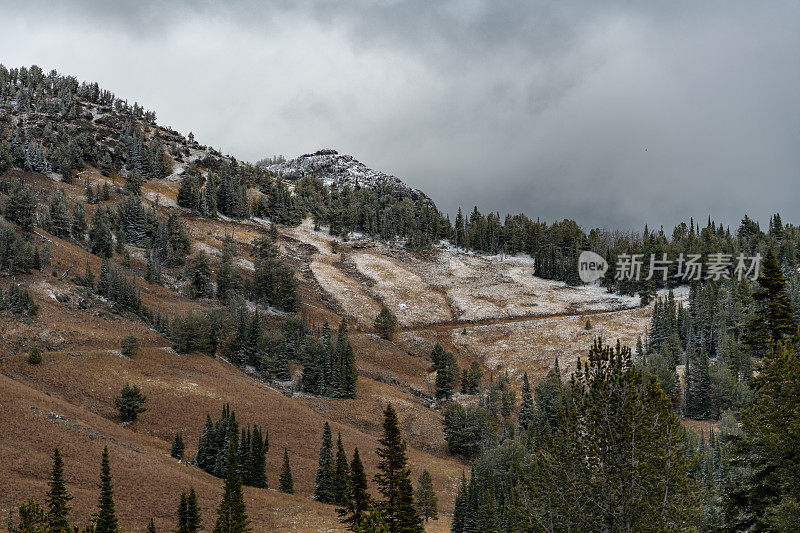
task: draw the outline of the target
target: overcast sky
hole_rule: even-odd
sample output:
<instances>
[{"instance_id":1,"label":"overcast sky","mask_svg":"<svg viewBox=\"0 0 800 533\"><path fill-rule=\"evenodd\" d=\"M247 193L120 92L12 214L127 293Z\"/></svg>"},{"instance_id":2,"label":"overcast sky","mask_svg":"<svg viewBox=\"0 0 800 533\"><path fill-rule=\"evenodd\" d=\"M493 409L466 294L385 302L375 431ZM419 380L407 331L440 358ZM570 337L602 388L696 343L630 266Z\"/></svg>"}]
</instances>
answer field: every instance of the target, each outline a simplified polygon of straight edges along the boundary
<instances>
[{"instance_id":1,"label":"overcast sky","mask_svg":"<svg viewBox=\"0 0 800 533\"><path fill-rule=\"evenodd\" d=\"M199 141L251 162L271 153L291 157L322 148L335 148L427 192L441 208L452 214L458 208L520 212L547 220L574 218L584 227L639 229L645 224L670 228L681 219L713 217L734 227L745 211L765 225L771 212L780 211L785 220L800 224L800 2L551 2L475 1L289 2L139 2L125 7L102 1L44 2L0 2L0 61L10 67L34 64L89 80L157 112L159 122L186 133L192 130Z\"/></svg>"}]
</instances>

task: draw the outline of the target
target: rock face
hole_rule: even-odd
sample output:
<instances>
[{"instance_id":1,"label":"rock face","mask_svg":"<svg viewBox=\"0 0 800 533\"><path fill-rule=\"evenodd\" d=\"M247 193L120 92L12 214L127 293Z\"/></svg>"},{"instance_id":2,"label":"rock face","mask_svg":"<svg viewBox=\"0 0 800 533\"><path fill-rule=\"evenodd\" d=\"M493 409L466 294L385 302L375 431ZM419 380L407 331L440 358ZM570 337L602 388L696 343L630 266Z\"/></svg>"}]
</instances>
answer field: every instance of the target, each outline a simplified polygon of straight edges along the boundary
<instances>
[{"instance_id":1,"label":"rock face","mask_svg":"<svg viewBox=\"0 0 800 533\"><path fill-rule=\"evenodd\" d=\"M350 155L340 154L334 149L323 149L310 154L306 154L291 160L269 166L268 170L286 180L294 181L306 176L317 177L327 185L335 184L340 189L345 186L367 188L375 190L384 190L389 189L404 196L408 196L416 201L421 198L423 202L433 205L432 200L419 190L410 187L398 178L370 168L365 165Z\"/></svg>"}]
</instances>

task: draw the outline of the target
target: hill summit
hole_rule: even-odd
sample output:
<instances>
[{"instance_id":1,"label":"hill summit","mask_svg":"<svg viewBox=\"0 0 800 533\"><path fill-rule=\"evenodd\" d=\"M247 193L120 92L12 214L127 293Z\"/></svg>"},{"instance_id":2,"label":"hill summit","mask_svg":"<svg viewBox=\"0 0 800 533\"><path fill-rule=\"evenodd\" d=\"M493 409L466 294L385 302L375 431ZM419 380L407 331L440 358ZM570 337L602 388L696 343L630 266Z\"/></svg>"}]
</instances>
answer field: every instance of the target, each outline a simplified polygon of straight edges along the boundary
<instances>
[{"instance_id":1,"label":"hill summit","mask_svg":"<svg viewBox=\"0 0 800 533\"><path fill-rule=\"evenodd\" d=\"M404 196L408 196L417 201L421 199L426 204L433 205L432 200L422 192L409 186L397 177L370 168L350 155L342 154L333 149L322 149L313 153L305 154L293 159L268 166L267 170L288 181L295 181L305 176L319 177L326 185L336 184L340 189L345 186L366 188L376 190L392 189Z\"/></svg>"}]
</instances>

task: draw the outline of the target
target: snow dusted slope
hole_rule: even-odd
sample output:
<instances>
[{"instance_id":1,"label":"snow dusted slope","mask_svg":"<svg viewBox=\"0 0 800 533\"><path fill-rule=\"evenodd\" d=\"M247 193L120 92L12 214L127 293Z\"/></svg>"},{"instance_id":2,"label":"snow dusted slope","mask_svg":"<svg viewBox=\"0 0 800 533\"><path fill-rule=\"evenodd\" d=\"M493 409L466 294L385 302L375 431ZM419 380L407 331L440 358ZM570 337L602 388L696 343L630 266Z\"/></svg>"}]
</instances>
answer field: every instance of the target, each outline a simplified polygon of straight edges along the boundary
<instances>
[{"instance_id":1,"label":"snow dusted slope","mask_svg":"<svg viewBox=\"0 0 800 533\"><path fill-rule=\"evenodd\" d=\"M416 200L421 197L423 202L433 205L432 200L419 190L410 187L398 178L370 168L349 155L340 154L334 149L323 149L311 154L306 154L291 160L269 166L267 169L286 180L294 181L306 176L320 178L326 185L335 184L340 188L348 185L354 188L358 186L371 189L393 189Z\"/></svg>"}]
</instances>

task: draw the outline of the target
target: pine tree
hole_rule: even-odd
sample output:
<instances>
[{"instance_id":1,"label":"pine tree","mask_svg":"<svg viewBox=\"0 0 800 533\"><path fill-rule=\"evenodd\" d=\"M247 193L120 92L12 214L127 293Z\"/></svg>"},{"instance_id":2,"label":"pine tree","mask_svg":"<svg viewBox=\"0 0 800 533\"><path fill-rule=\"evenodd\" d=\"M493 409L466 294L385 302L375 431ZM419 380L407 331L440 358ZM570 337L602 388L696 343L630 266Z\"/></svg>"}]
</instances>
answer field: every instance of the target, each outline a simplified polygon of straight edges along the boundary
<instances>
[{"instance_id":1,"label":"pine tree","mask_svg":"<svg viewBox=\"0 0 800 533\"><path fill-rule=\"evenodd\" d=\"M364 512L360 521L353 527L353 531L357 533L390 533L390 529L386 519L379 508L372 502L366 512Z\"/></svg>"},{"instance_id":2,"label":"pine tree","mask_svg":"<svg viewBox=\"0 0 800 533\"><path fill-rule=\"evenodd\" d=\"M101 465L101 471L100 494L98 502L98 511L95 515L95 522L94 533L118 533L119 529L115 510L115 506L113 498L113 486L110 468L108 448L106 446L103 451Z\"/></svg>"},{"instance_id":3,"label":"pine tree","mask_svg":"<svg viewBox=\"0 0 800 533\"><path fill-rule=\"evenodd\" d=\"M360 524L371 503L371 498L368 492L367 480L363 465L360 459L358 448L356 446L350 468L350 473L349 486L350 490L348 499L343 508L337 509L340 518L349 525L352 530L356 531L356 526Z\"/></svg>"},{"instance_id":4,"label":"pine tree","mask_svg":"<svg viewBox=\"0 0 800 533\"><path fill-rule=\"evenodd\" d=\"M192 296L196 298L212 297L213 288L211 284L212 272L207 255L202 251L193 257L187 270L187 274L192 283Z\"/></svg>"},{"instance_id":5,"label":"pine tree","mask_svg":"<svg viewBox=\"0 0 800 533\"><path fill-rule=\"evenodd\" d=\"M174 437L171 449L170 455L175 458L181 460L183 459L183 457L185 446L180 432L177 432Z\"/></svg>"},{"instance_id":6,"label":"pine tree","mask_svg":"<svg viewBox=\"0 0 800 533\"><path fill-rule=\"evenodd\" d=\"M332 434L328 422L324 422L323 435L315 481L314 499L323 503L334 503L334 497L333 488L335 472L334 462L332 448Z\"/></svg>"},{"instance_id":7,"label":"pine tree","mask_svg":"<svg viewBox=\"0 0 800 533\"><path fill-rule=\"evenodd\" d=\"M431 352L430 356L433 366L434 370L438 370L441 366L445 358L445 351L439 342L436 342Z\"/></svg>"},{"instance_id":8,"label":"pine tree","mask_svg":"<svg viewBox=\"0 0 800 533\"><path fill-rule=\"evenodd\" d=\"M465 526L468 501L468 488L464 472L462 470L461 482L458 489L454 505L454 509L452 517L451 530L454 533L462 533L466 530Z\"/></svg>"},{"instance_id":9,"label":"pine tree","mask_svg":"<svg viewBox=\"0 0 800 533\"><path fill-rule=\"evenodd\" d=\"M127 177L126 176L125 190L130 193L137 196L141 195L141 189L143 182L143 178L135 171L129 173Z\"/></svg>"},{"instance_id":10,"label":"pine tree","mask_svg":"<svg viewBox=\"0 0 800 533\"><path fill-rule=\"evenodd\" d=\"M472 361L469 368L462 371L461 384L461 394L477 394L480 390L483 373L479 363L476 361Z\"/></svg>"},{"instance_id":11,"label":"pine tree","mask_svg":"<svg viewBox=\"0 0 800 533\"><path fill-rule=\"evenodd\" d=\"M217 519L212 533L242 533L248 531L249 521L247 517L245 503L242 490L242 481L238 471L239 467L236 453L237 448L235 439L230 439L227 448L227 457L224 469L224 476L225 482L223 498L217 510Z\"/></svg>"},{"instance_id":12,"label":"pine tree","mask_svg":"<svg viewBox=\"0 0 800 533\"><path fill-rule=\"evenodd\" d=\"M247 430L242 426L237 450L238 470L244 486L251 485L251 467L252 463L250 455L251 449L251 435L248 427Z\"/></svg>"},{"instance_id":13,"label":"pine tree","mask_svg":"<svg viewBox=\"0 0 800 533\"><path fill-rule=\"evenodd\" d=\"M122 355L129 357L134 357L138 354L140 350L138 338L132 335L127 335L121 339L120 344L120 351Z\"/></svg>"},{"instance_id":14,"label":"pine tree","mask_svg":"<svg viewBox=\"0 0 800 533\"><path fill-rule=\"evenodd\" d=\"M187 497L186 506L186 529L187 533L198 533L202 528L202 515L195 490L193 486L191 486Z\"/></svg>"},{"instance_id":15,"label":"pine tree","mask_svg":"<svg viewBox=\"0 0 800 533\"><path fill-rule=\"evenodd\" d=\"M347 333L347 328L343 319L339 325L337 336L337 347L336 351L338 358L339 373L340 375L338 381L342 390L339 392L341 397L354 399L356 396L356 387L358 374L356 369L354 352L349 340Z\"/></svg>"},{"instance_id":16,"label":"pine tree","mask_svg":"<svg viewBox=\"0 0 800 533\"><path fill-rule=\"evenodd\" d=\"M350 497L350 488L349 483L350 471L348 462L341 438L341 433L338 433L337 442L337 448L332 489L333 503L340 506L345 506Z\"/></svg>"},{"instance_id":17,"label":"pine tree","mask_svg":"<svg viewBox=\"0 0 800 533\"><path fill-rule=\"evenodd\" d=\"M87 203L91 205L100 202L96 195L95 190L90 183L87 182L85 189L85 198Z\"/></svg>"},{"instance_id":18,"label":"pine tree","mask_svg":"<svg viewBox=\"0 0 800 533\"><path fill-rule=\"evenodd\" d=\"M747 324L743 337L743 343L751 357L760 358L766 355L769 350L774 350L778 342L788 339L795 343L798 333L798 327L791 301L786 291L786 281L771 247L766 254L761 273L758 279L759 288L754 291L752 296L755 303L755 312L753 317Z\"/></svg>"},{"instance_id":19,"label":"pine tree","mask_svg":"<svg viewBox=\"0 0 800 533\"><path fill-rule=\"evenodd\" d=\"M188 533L188 519L187 496L186 492L182 490L180 497L179 503L176 515L177 515L177 528L175 533Z\"/></svg>"},{"instance_id":20,"label":"pine tree","mask_svg":"<svg viewBox=\"0 0 800 533\"><path fill-rule=\"evenodd\" d=\"M233 264L233 257L229 253L227 247L223 251L223 255L216 272L217 292L217 297L224 302L229 300L242 292L242 279L240 273Z\"/></svg>"},{"instance_id":21,"label":"pine tree","mask_svg":"<svg viewBox=\"0 0 800 533\"><path fill-rule=\"evenodd\" d=\"M37 203L32 188L16 187L11 193L5 207L5 216L8 220L17 224L24 230L29 232L33 230L36 216Z\"/></svg>"},{"instance_id":22,"label":"pine tree","mask_svg":"<svg viewBox=\"0 0 800 533\"><path fill-rule=\"evenodd\" d=\"M380 336L385 339L391 341L393 337L396 324L396 320L390 311L384 306L377 316L374 322L374 326Z\"/></svg>"},{"instance_id":23,"label":"pine tree","mask_svg":"<svg viewBox=\"0 0 800 533\"><path fill-rule=\"evenodd\" d=\"M482 491L481 498L476 514L476 523L477 531L484 533L500 533L499 523L497 513L497 504L495 499L489 491Z\"/></svg>"},{"instance_id":24,"label":"pine tree","mask_svg":"<svg viewBox=\"0 0 800 533\"><path fill-rule=\"evenodd\" d=\"M527 430L535 422L536 416L535 408L528 378L527 372L524 372L523 377L523 381L521 395L521 403L518 417L519 421L520 427Z\"/></svg>"},{"instance_id":25,"label":"pine tree","mask_svg":"<svg viewBox=\"0 0 800 533\"><path fill-rule=\"evenodd\" d=\"M95 276L87 259L85 266L85 270L83 278L80 283L91 290L94 290L95 280Z\"/></svg>"},{"instance_id":26,"label":"pine tree","mask_svg":"<svg viewBox=\"0 0 800 533\"><path fill-rule=\"evenodd\" d=\"M58 190L50 199L49 206L49 230L58 237L65 238L70 236L72 228L72 218L66 196L62 188Z\"/></svg>"},{"instance_id":27,"label":"pine tree","mask_svg":"<svg viewBox=\"0 0 800 533\"><path fill-rule=\"evenodd\" d=\"M527 492L528 503L516 510L523 515L532 514L531 521L546 521L552 530L609 531L620 529L655 530L663 529L678 530L694 526L699 518L698 484L688 475L694 466L694 453L686 447L686 432L655 377L645 374L639 366L633 364L630 349L617 343L616 347L604 346L598 338L591 348L587 362L580 362L570 383L570 402L562 402L556 431L542 432L532 446L534 461L521 485ZM492 484L497 465L513 454L517 443L509 440L495 454L495 461L473 470L472 483ZM504 504L489 505L482 497L478 499L479 525L491 531L491 507L503 510Z\"/></svg>"},{"instance_id":28,"label":"pine tree","mask_svg":"<svg viewBox=\"0 0 800 533\"><path fill-rule=\"evenodd\" d=\"M409 533L422 531L422 522L415 509L409 469L407 469L406 444L402 438L396 413L389 403L384 412L383 434L379 441L380 447L376 451L380 459L378 466L379 472L374 476L379 491L383 498L378 504L392 533Z\"/></svg>"},{"instance_id":29,"label":"pine tree","mask_svg":"<svg viewBox=\"0 0 800 533\"><path fill-rule=\"evenodd\" d=\"M699 355L691 349L687 355L686 368L685 412L686 416L698 420L707 418L710 414L709 407L710 407L709 390L710 382L708 360L704 349Z\"/></svg>"},{"instance_id":30,"label":"pine tree","mask_svg":"<svg viewBox=\"0 0 800 533\"><path fill-rule=\"evenodd\" d=\"M213 474L217 456L215 428L210 416L208 413L204 429L199 439L197 454L193 462L201 469Z\"/></svg>"},{"instance_id":31,"label":"pine tree","mask_svg":"<svg viewBox=\"0 0 800 533\"><path fill-rule=\"evenodd\" d=\"M101 295L108 295L110 286L109 275L109 266L108 259L104 258L101 262L100 274L97 285L97 292Z\"/></svg>"},{"instance_id":32,"label":"pine tree","mask_svg":"<svg viewBox=\"0 0 800 533\"><path fill-rule=\"evenodd\" d=\"M154 521L155 520L151 517L148 523L146 530L147 533L157 533L156 527Z\"/></svg>"},{"instance_id":33,"label":"pine tree","mask_svg":"<svg viewBox=\"0 0 800 533\"><path fill-rule=\"evenodd\" d=\"M279 479L279 491L285 493L290 494L294 494L293 483L293 479L287 450L284 446L284 454L283 463Z\"/></svg>"},{"instance_id":34,"label":"pine tree","mask_svg":"<svg viewBox=\"0 0 800 533\"><path fill-rule=\"evenodd\" d=\"M138 386L126 383L122 390L120 395L115 400L115 405L119 412L123 422L132 422L137 420L138 415L147 410L143 406L146 400L146 396L142 394Z\"/></svg>"},{"instance_id":35,"label":"pine tree","mask_svg":"<svg viewBox=\"0 0 800 533\"><path fill-rule=\"evenodd\" d=\"M152 253L148 255L146 268L145 281L152 284L161 285L162 281L161 266Z\"/></svg>"},{"instance_id":36,"label":"pine tree","mask_svg":"<svg viewBox=\"0 0 800 533\"><path fill-rule=\"evenodd\" d=\"M445 351L442 355L438 356L439 363L438 365L435 383L436 387L436 395L437 399L449 399L452 395L456 385L460 376L460 371L454 355L450 352Z\"/></svg>"},{"instance_id":37,"label":"pine tree","mask_svg":"<svg viewBox=\"0 0 800 533\"><path fill-rule=\"evenodd\" d=\"M62 455L57 447L53 452L53 465L49 481L48 482L49 488L46 499L47 513L47 529L49 533L70 533L70 527L67 518L68 513L71 509L68 504L72 497L67 490L64 478Z\"/></svg>"},{"instance_id":38,"label":"pine tree","mask_svg":"<svg viewBox=\"0 0 800 533\"><path fill-rule=\"evenodd\" d=\"M535 386L534 396L538 412L539 423L548 423L553 428L557 427L558 412L563 392L558 358L555 357L554 366L548 373L544 380Z\"/></svg>"},{"instance_id":39,"label":"pine tree","mask_svg":"<svg viewBox=\"0 0 800 533\"><path fill-rule=\"evenodd\" d=\"M108 220L102 216L97 218L93 217L92 226L90 230L91 249L93 253L105 259L111 258L113 251L113 237L109 226L110 224ZM99 209L95 213L96 216L100 211Z\"/></svg>"},{"instance_id":40,"label":"pine tree","mask_svg":"<svg viewBox=\"0 0 800 533\"><path fill-rule=\"evenodd\" d=\"M777 344L774 350L763 358L758 375L752 381L755 392L755 399L752 407L742 412L742 433L734 440L735 464L741 466L741 481L736 480L726 497L727 505L735 511L726 527L731 531L791 531L797 528L800 496L800 442L797 437L800 433L800 355L796 346L786 342Z\"/></svg>"},{"instance_id":41,"label":"pine tree","mask_svg":"<svg viewBox=\"0 0 800 533\"><path fill-rule=\"evenodd\" d=\"M416 506L419 513L423 518L426 523L429 519L438 520L438 499L434 491L432 479L430 473L427 469L423 471L418 480L418 487L415 493Z\"/></svg>"},{"instance_id":42,"label":"pine tree","mask_svg":"<svg viewBox=\"0 0 800 533\"><path fill-rule=\"evenodd\" d=\"M249 448L248 485L259 488L268 488L266 476L266 460L265 456L268 446L266 438L262 438L261 428L254 424L252 430L252 434L249 440Z\"/></svg>"},{"instance_id":43,"label":"pine tree","mask_svg":"<svg viewBox=\"0 0 800 533\"><path fill-rule=\"evenodd\" d=\"M14 533L44 533L49 532L47 516L44 510L35 499L31 498L19 506L19 524L13 529ZM9 521L9 533L11 533L11 524Z\"/></svg>"},{"instance_id":44,"label":"pine tree","mask_svg":"<svg viewBox=\"0 0 800 533\"><path fill-rule=\"evenodd\" d=\"M85 235L88 225L85 208L81 202L77 202L73 205L72 214L72 223L71 232L73 237L80 243L85 243Z\"/></svg>"},{"instance_id":45,"label":"pine tree","mask_svg":"<svg viewBox=\"0 0 800 533\"><path fill-rule=\"evenodd\" d=\"M422 519L417 511L412 484L409 471L407 476L402 477L398 483L397 502L398 506L395 518L395 526L393 530L390 522L390 532L395 531L399 533L424 533L424 529Z\"/></svg>"}]
</instances>

